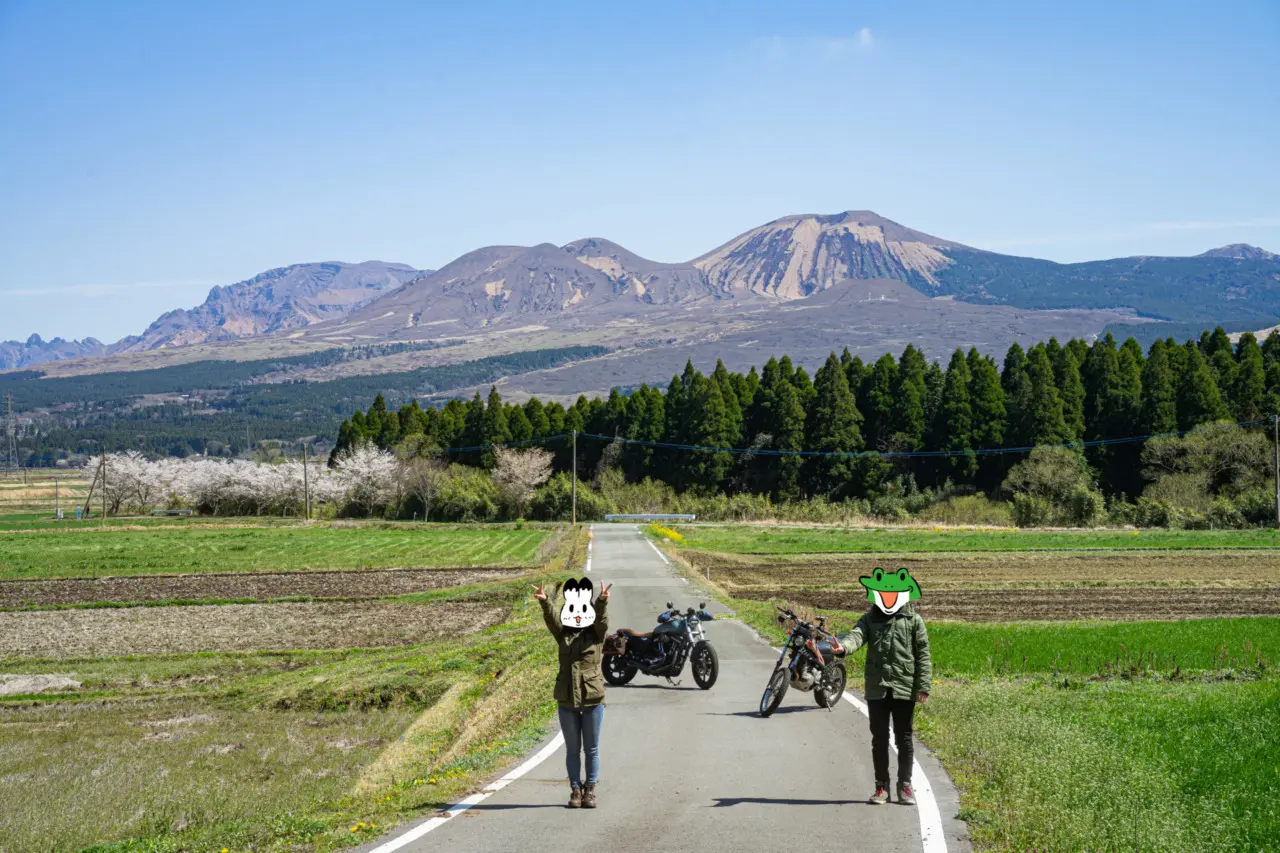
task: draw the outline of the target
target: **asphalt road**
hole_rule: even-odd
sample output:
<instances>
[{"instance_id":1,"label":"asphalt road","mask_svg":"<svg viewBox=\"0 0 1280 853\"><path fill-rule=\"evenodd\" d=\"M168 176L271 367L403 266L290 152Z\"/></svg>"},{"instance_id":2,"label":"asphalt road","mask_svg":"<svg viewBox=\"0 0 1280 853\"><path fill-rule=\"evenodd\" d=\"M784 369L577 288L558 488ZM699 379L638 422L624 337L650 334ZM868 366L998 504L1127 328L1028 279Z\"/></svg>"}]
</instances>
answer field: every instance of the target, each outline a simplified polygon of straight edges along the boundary
<instances>
[{"instance_id":1,"label":"asphalt road","mask_svg":"<svg viewBox=\"0 0 1280 853\"><path fill-rule=\"evenodd\" d=\"M925 846L919 808L866 803L874 788L867 719L847 700L830 710L818 708L812 694L789 691L777 713L765 720L755 710L777 655L753 631L736 621L706 623L707 636L718 651L721 667L718 683L709 691L698 690L687 667L679 687L639 674L628 686L608 688L601 742L601 766L597 810L566 810L569 789L562 747L508 786L396 849L400 851L547 851L553 853L672 850L781 851L969 851L963 823L954 819L958 799L938 764L917 745L916 756L938 805L941 828ZM700 603L697 588L682 580L634 526L596 524L590 576L595 584L612 583L609 613L610 630L625 626L648 632L669 599L681 608ZM387 853L422 820L360 849ZM860 668L852 667L849 691L861 691ZM711 613L725 612L717 602L708 601Z\"/></svg>"}]
</instances>

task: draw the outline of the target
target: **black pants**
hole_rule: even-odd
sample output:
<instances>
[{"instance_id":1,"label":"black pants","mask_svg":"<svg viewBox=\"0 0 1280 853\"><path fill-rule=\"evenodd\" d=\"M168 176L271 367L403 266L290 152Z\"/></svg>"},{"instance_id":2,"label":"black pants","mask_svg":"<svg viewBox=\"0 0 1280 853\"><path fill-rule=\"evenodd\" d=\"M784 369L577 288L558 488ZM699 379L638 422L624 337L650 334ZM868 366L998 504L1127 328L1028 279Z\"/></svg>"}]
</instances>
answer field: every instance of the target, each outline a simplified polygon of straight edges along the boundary
<instances>
[{"instance_id":1,"label":"black pants","mask_svg":"<svg viewBox=\"0 0 1280 853\"><path fill-rule=\"evenodd\" d=\"M898 754L898 782L910 784L914 757L913 750L913 720L916 703L913 699L885 698L868 702L875 779L878 784L889 785L889 731L891 718Z\"/></svg>"}]
</instances>

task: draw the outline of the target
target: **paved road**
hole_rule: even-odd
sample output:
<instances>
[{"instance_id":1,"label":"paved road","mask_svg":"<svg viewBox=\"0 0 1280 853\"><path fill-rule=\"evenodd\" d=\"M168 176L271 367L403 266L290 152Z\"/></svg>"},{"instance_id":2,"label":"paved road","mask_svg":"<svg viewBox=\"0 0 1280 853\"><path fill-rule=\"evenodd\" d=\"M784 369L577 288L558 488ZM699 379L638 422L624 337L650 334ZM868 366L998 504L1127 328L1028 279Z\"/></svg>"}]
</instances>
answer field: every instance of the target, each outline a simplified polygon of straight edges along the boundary
<instances>
[{"instance_id":1,"label":"paved road","mask_svg":"<svg viewBox=\"0 0 1280 853\"><path fill-rule=\"evenodd\" d=\"M722 672L711 691L698 690L687 670L678 689L661 680L640 675L627 687L609 688L602 735L599 809L565 810L568 789L562 748L510 785L402 847L398 851L542 851L557 853L683 849L713 851L922 851L919 810L899 805L873 806L865 803L873 788L867 720L847 701L830 710L820 709L811 695L792 691L772 718L761 719L755 710L777 654L741 622L708 622L707 635L719 653ZM679 607L698 604L698 590L680 579L633 526L596 525L591 576L595 585L611 582L610 629L625 626L648 631L669 599ZM947 851L968 851L962 823L955 821L956 795L936 763L917 747L917 755L939 803ZM371 850L395 840L398 832L362 849ZM850 686L861 688L861 672L851 673ZM708 602L711 612L724 612L717 602Z\"/></svg>"}]
</instances>

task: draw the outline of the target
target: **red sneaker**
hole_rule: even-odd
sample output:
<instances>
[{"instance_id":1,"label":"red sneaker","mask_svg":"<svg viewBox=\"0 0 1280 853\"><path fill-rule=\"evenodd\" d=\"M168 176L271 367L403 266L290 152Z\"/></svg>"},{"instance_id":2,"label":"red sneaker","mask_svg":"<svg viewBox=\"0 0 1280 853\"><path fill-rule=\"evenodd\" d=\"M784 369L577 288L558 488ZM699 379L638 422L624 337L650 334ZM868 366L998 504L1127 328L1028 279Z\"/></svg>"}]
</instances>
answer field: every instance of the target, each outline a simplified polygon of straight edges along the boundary
<instances>
[{"instance_id":1,"label":"red sneaker","mask_svg":"<svg viewBox=\"0 0 1280 853\"><path fill-rule=\"evenodd\" d=\"M912 789L909 783L899 783L897 787L898 803L905 805L915 805L916 803Z\"/></svg>"},{"instance_id":2,"label":"red sneaker","mask_svg":"<svg viewBox=\"0 0 1280 853\"><path fill-rule=\"evenodd\" d=\"M875 792L868 802L875 805L886 804L889 800L889 795L885 784L877 783Z\"/></svg>"}]
</instances>

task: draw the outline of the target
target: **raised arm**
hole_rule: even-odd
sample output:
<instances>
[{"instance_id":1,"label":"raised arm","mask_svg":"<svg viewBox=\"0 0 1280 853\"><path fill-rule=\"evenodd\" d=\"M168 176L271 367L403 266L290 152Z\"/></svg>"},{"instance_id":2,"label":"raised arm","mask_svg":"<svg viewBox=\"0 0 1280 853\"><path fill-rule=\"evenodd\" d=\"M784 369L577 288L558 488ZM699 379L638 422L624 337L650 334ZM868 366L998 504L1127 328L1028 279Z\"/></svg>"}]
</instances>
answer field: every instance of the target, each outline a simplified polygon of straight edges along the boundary
<instances>
[{"instance_id":1,"label":"raised arm","mask_svg":"<svg viewBox=\"0 0 1280 853\"><path fill-rule=\"evenodd\" d=\"M611 584L605 584L596 600L594 607L596 614L592 629L596 641L603 641L608 631L608 625L607 608Z\"/></svg>"},{"instance_id":2,"label":"raised arm","mask_svg":"<svg viewBox=\"0 0 1280 853\"><path fill-rule=\"evenodd\" d=\"M545 623L549 631L559 640L563 634L563 627L557 618L550 601L543 588L544 584L540 583L534 587L534 595L541 607Z\"/></svg>"}]
</instances>

